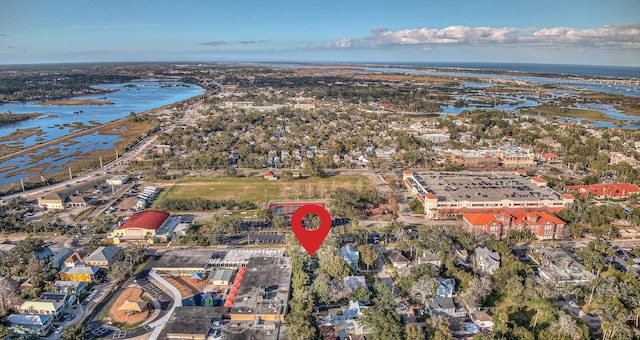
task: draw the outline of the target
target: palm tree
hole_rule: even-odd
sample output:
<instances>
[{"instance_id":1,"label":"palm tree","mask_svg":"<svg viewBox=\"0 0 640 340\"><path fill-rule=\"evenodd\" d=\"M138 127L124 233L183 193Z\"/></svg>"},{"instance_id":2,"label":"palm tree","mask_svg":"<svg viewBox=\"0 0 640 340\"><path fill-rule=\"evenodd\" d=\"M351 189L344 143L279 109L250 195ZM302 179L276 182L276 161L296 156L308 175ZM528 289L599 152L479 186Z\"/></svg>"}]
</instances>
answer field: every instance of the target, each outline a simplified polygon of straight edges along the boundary
<instances>
[{"instance_id":1,"label":"palm tree","mask_svg":"<svg viewBox=\"0 0 640 340\"><path fill-rule=\"evenodd\" d=\"M535 331L540 314L547 315L553 312L553 307L549 301L545 299L538 298L527 301L527 307L532 310L536 311L533 322L532 330Z\"/></svg>"}]
</instances>

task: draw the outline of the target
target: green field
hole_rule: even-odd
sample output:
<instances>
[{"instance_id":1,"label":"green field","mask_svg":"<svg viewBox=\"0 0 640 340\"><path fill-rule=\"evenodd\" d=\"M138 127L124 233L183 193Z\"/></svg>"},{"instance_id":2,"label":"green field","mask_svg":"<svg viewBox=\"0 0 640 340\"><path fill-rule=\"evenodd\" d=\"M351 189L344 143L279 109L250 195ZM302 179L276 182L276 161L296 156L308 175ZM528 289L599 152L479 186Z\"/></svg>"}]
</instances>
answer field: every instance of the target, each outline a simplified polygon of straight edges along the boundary
<instances>
[{"instance_id":1,"label":"green field","mask_svg":"<svg viewBox=\"0 0 640 340\"><path fill-rule=\"evenodd\" d=\"M325 178L313 178L285 180L281 179L273 181L265 180L261 177L254 177L233 178L225 177L207 177L185 178L168 187L160 196L156 203L169 198L193 198L198 197L213 200L227 200L257 202L264 202L266 189L266 201L277 200L314 199L323 198L327 193L338 188L360 190L369 186L369 178L361 176L336 176Z\"/></svg>"}]
</instances>

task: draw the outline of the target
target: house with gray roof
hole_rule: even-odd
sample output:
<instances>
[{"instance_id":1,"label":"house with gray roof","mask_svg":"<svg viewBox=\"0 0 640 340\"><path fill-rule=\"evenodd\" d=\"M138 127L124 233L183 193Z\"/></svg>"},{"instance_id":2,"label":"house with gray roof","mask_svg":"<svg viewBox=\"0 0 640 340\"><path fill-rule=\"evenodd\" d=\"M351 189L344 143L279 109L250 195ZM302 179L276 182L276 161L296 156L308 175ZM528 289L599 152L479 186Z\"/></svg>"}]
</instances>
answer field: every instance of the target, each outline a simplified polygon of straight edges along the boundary
<instances>
[{"instance_id":1,"label":"house with gray roof","mask_svg":"<svg viewBox=\"0 0 640 340\"><path fill-rule=\"evenodd\" d=\"M410 260L408 259L398 251L394 250L389 254L389 258L393 266L397 268L405 268L409 266L410 262Z\"/></svg>"},{"instance_id":2,"label":"house with gray roof","mask_svg":"<svg viewBox=\"0 0 640 340\"><path fill-rule=\"evenodd\" d=\"M497 251L492 251L485 247L479 247L474 250L475 254L475 261L477 270L482 274L493 274L500 266L500 255Z\"/></svg>"},{"instance_id":3,"label":"house with gray roof","mask_svg":"<svg viewBox=\"0 0 640 340\"><path fill-rule=\"evenodd\" d=\"M12 314L7 318L7 322L12 330L19 334L31 334L41 336L46 336L49 332L52 327L52 317L49 315L32 315L16 314Z\"/></svg>"},{"instance_id":4,"label":"house with gray roof","mask_svg":"<svg viewBox=\"0 0 640 340\"><path fill-rule=\"evenodd\" d=\"M50 268L57 269L59 269L64 266L64 262L73 252L73 251L67 248L63 248L52 256L49 263Z\"/></svg>"},{"instance_id":5,"label":"house with gray roof","mask_svg":"<svg viewBox=\"0 0 640 340\"><path fill-rule=\"evenodd\" d=\"M458 308L451 297L436 297L430 298L426 301L426 309L430 316L434 316L438 315L446 317L464 317L467 313Z\"/></svg>"},{"instance_id":6,"label":"house with gray roof","mask_svg":"<svg viewBox=\"0 0 640 340\"><path fill-rule=\"evenodd\" d=\"M121 247L109 246L100 246L96 250L86 257L84 261L87 266L93 266L103 268L108 268L115 262L123 258L123 253Z\"/></svg>"},{"instance_id":7,"label":"house with gray roof","mask_svg":"<svg viewBox=\"0 0 640 340\"><path fill-rule=\"evenodd\" d=\"M57 280L54 282L54 286L53 290L58 293L73 294L77 296L78 295L86 290L89 285L85 282L81 282L69 281Z\"/></svg>"}]
</instances>

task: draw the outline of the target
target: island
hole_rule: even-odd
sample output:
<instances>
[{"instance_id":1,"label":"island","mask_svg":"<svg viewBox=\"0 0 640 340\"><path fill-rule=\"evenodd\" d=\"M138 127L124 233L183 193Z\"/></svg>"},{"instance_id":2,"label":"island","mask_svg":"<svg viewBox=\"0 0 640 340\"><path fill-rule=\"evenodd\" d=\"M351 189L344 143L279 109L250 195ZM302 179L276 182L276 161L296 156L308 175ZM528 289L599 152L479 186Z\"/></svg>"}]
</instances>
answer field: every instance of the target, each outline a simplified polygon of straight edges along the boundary
<instances>
[{"instance_id":1,"label":"island","mask_svg":"<svg viewBox=\"0 0 640 340\"><path fill-rule=\"evenodd\" d=\"M20 122L25 120L34 119L40 116L42 116L42 113L24 113L18 114L11 112L3 112L5 113L0 113L0 126L2 126Z\"/></svg>"}]
</instances>

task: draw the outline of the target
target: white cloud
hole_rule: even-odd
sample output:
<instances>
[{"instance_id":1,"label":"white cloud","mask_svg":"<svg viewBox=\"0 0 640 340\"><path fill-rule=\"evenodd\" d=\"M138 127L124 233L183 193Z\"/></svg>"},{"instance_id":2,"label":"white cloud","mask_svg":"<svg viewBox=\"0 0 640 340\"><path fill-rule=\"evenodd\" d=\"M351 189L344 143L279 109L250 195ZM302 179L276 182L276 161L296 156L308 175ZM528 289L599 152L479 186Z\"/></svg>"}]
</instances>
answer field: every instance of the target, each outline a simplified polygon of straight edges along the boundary
<instances>
[{"instance_id":1,"label":"white cloud","mask_svg":"<svg viewBox=\"0 0 640 340\"><path fill-rule=\"evenodd\" d=\"M571 46L609 48L640 49L640 24L631 24L628 25L605 26L593 29L582 29L563 27L544 28L540 29L505 27L496 28L490 27L479 27L451 26L440 29L423 28L392 31L385 28L374 28L371 35L361 38L345 38L330 42L326 45L331 48L372 47L410 45L502 45L508 44L533 45L545 47L558 47Z\"/></svg>"}]
</instances>

